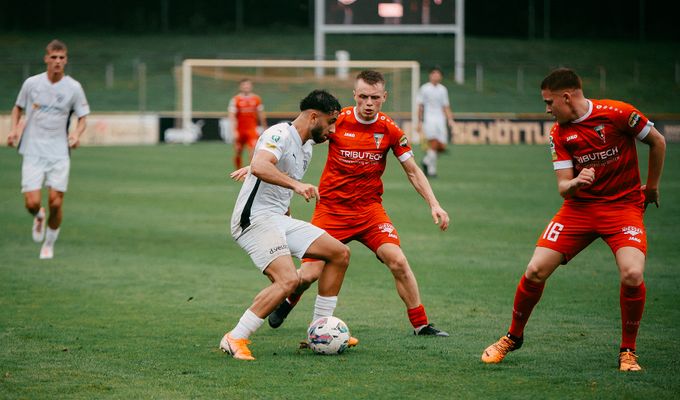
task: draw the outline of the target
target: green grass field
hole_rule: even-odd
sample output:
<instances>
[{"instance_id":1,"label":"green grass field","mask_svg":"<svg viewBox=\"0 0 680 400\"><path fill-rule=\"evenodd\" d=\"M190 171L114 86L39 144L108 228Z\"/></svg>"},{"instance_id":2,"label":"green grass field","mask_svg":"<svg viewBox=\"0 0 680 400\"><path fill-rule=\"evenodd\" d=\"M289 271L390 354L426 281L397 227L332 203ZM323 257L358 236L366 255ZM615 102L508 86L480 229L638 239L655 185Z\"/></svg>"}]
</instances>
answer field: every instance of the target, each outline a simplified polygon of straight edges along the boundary
<instances>
[{"instance_id":1,"label":"green grass field","mask_svg":"<svg viewBox=\"0 0 680 400\"><path fill-rule=\"evenodd\" d=\"M306 295L283 327L274 331L266 325L252 337L255 362L238 362L217 350L221 335L234 324L266 281L228 234L228 220L240 185L227 180L232 151L222 143L186 146L81 148L72 157L71 186L65 201L65 219L53 260L41 261L30 235L31 217L25 212L20 191L20 158L12 149L0 148L0 393L0 398L85 398L338 398L342 399L451 398L532 398L673 399L680 393L677 352L680 334L680 249L677 234L680 223L680 145L669 145L662 190L662 208L649 210L646 218L650 247L646 276L648 300L637 346L643 373L619 373L616 366L620 329L617 271L610 250L599 240L553 276L528 326L524 347L498 366L483 365L479 359L482 349L507 330L516 284L530 256L537 236L560 204L547 149L541 146L458 146L442 158L440 177L431 182L442 204L454 218L449 232L440 233L431 221L427 207L410 186L393 158L385 177L385 205L399 231L418 281L430 319L453 335L449 338L414 338L390 274L365 247L352 243L352 260L335 314L346 321L362 344L340 356L320 356L296 349L312 313L313 291ZM316 182L325 158L325 146L319 146L307 181ZM296 198L292 212L303 220L310 217L313 206Z\"/></svg>"}]
</instances>

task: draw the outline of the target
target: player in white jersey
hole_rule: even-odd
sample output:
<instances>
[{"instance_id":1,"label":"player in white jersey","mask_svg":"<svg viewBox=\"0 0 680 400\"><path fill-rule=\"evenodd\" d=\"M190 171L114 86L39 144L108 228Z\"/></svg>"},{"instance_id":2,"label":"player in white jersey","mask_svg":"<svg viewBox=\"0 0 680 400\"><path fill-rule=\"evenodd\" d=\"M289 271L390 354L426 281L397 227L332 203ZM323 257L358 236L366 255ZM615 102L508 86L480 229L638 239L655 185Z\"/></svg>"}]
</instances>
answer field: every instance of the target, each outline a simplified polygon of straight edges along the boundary
<instances>
[{"instance_id":1,"label":"player in white jersey","mask_svg":"<svg viewBox=\"0 0 680 400\"><path fill-rule=\"evenodd\" d=\"M428 143L428 148L425 156L422 161L423 168L426 174L432 177L436 176L437 170L437 155L445 150L448 139L447 122L450 129L453 130L454 124L453 115L450 106L447 88L441 84L442 78L442 73L440 69L436 67L430 70L428 82L421 86L419 90L417 100L419 107L419 121L417 129L419 133L423 133Z\"/></svg>"},{"instance_id":2,"label":"player in white jersey","mask_svg":"<svg viewBox=\"0 0 680 400\"><path fill-rule=\"evenodd\" d=\"M32 234L35 242L43 242L40 253L40 259L52 259L54 251L54 244L57 239L62 219L62 207L64 195L67 189L70 166L70 149L78 147L80 138L86 127L86 116L90 111L83 89L79 83L64 73L64 68L67 63L67 49L64 43L54 40L47 45L44 60L47 67L46 72L30 77L24 82L11 113L11 127L8 139L9 146L19 145L19 153L23 156L22 171L22 189L26 208L34 217ZM48 187L49 219L41 205L43 183ZM69 134L68 127L71 114L75 114L77 118L77 126ZM22 113L26 113L26 118L22 121Z\"/></svg>"},{"instance_id":3,"label":"player in white jersey","mask_svg":"<svg viewBox=\"0 0 680 400\"><path fill-rule=\"evenodd\" d=\"M336 297L349 262L349 248L322 230L308 223L290 217L289 206L294 192L308 200L320 198L317 186L301 182L312 155L312 144L325 142L332 131L341 107L337 99L326 91L316 89L300 102L301 114L291 123L281 123L268 128L258 140L248 174L238 196L231 220L231 232L237 243L248 253L258 269L268 277L272 283L260 292L232 330L226 333L220 343L220 348L239 360L255 360L248 347L250 335L260 327L267 316L288 296L298 287L299 277L291 256L320 258L325 261L328 279L319 281L319 294Z\"/></svg>"}]
</instances>

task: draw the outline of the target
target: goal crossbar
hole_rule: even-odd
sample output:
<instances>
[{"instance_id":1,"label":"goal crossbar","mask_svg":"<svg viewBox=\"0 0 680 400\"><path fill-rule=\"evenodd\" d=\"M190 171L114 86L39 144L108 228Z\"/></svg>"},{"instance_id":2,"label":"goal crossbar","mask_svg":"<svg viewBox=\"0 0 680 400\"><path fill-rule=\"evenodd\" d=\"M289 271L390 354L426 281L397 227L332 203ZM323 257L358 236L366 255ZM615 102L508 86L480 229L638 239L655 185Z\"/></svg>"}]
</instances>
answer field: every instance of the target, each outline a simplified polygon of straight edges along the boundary
<instances>
[{"instance_id":1,"label":"goal crossbar","mask_svg":"<svg viewBox=\"0 0 680 400\"><path fill-rule=\"evenodd\" d=\"M416 61L398 61L334 60L268 60L260 59L256 60L238 59L185 59L182 63L182 76L180 90L181 106L182 110L181 119L183 129L189 130L192 122L192 67L270 67L293 68L297 67L310 68L360 68L369 69L373 68L400 69L411 69L411 121L414 128L417 124L418 113L417 100L417 94L420 84L420 64Z\"/></svg>"}]
</instances>

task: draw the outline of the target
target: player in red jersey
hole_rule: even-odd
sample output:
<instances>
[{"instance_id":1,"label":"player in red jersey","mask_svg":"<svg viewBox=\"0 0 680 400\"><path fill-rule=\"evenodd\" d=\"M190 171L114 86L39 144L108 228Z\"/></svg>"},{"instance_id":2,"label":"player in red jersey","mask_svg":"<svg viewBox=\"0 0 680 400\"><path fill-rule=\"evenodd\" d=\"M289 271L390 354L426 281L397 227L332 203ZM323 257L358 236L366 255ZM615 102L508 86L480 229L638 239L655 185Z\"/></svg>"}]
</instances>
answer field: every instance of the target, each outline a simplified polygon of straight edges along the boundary
<instances>
[{"instance_id":1,"label":"player in red jersey","mask_svg":"<svg viewBox=\"0 0 680 400\"><path fill-rule=\"evenodd\" d=\"M449 226L449 216L437 200L426 177L418 167L406 136L393 120L379 110L387 97L383 75L375 71L363 71L357 77L354 90L356 106L343 109L336 123L335 133L330 136L328 158L319 184L320 200L317 205L311 222L345 244L355 239L367 246L392 271L398 293L406 306L408 315L416 335L448 336L448 334L435 328L430 324L420 297L417 281L401 248L398 234L382 205L383 184L381 178L386 166L386 157L390 151L398 158L410 182L430 207L433 220L443 232ZM306 259L299 272L301 283L296 293L281 304L269 317L271 327L279 327L301 295L323 272L323 262ZM337 302L337 296L327 297L320 294L316 298L314 315L332 315Z\"/></svg>"},{"instance_id":2,"label":"player in red jersey","mask_svg":"<svg viewBox=\"0 0 680 400\"><path fill-rule=\"evenodd\" d=\"M239 85L239 93L231 99L228 106L229 118L230 123L235 136L234 145L234 163L237 169L242 167L242 156L243 149L247 146L249 154L249 160L252 159L253 151L259 137L258 128L258 120L259 122L260 132L264 131L267 127L263 104L261 98L252 92L253 88L252 80L246 79L242 79Z\"/></svg>"},{"instance_id":3,"label":"player in red jersey","mask_svg":"<svg viewBox=\"0 0 680 400\"><path fill-rule=\"evenodd\" d=\"M482 355L482 361L489 363L500 363L508 352L522 347L524 328L533 309L540 299L546 280L561 264L565 264L600 236L609 246L615 257L620 276L620 299L622 323L622 336L619 355L619 369L623 371L641 371L635 352L637 334L644 307L646 291L643 279L647 245L643 214L649 202L659 206L659 186L665 155L665 139L645 116L629 104L610 100L591 100L584 97L581 78L571 69L562 68L554 71L543 80L541 91L547 113L552 114L557 122L553 127L550 135L553 166L556 173L559 193L565 199L561 208L548 225L538 240L536 249L517 288L514 301L512 321L508 333L486 349ZM641 185L636 148L636 139L649 146L649 164L646 185Z\"/></svg>"}]
</instances>

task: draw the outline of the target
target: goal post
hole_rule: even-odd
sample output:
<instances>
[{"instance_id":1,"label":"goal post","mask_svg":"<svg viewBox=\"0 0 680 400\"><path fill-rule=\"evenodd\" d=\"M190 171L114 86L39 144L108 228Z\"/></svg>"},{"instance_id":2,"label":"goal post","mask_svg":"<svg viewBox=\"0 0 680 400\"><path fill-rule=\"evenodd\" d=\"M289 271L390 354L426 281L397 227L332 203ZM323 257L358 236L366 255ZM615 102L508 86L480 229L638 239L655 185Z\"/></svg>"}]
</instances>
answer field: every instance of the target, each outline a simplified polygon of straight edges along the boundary
<instances>
[{"instance_id":1,"label":"goal post","mask_svg":"<svg viewBox=\"0 0 680 400\"><path fill-rule=\"evenodd\" d=\"M267 115L292 115L297 114L299 101L307 94L315 89L326 89L338 97L344 107L352 104L352 91L356 74L361 70L370 69L379 71L385 75L388 97L384 110L394 118L410 122L402 126L405 132L412 133L417 125L418 112L417 101L417 94L420 84L420 64L414 61L307 60L218 59L186 59L182 62L179 86L178 107L181 111L181 125L184 130L190 130L193 118L198 114L227 117L227 100L237 93L239 80L248 79L254 82L254 92L262 97ZM326 71L321 77L315 73L318 68L322 68Z\"/></svg>"}]
</instances>

